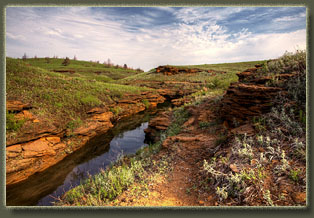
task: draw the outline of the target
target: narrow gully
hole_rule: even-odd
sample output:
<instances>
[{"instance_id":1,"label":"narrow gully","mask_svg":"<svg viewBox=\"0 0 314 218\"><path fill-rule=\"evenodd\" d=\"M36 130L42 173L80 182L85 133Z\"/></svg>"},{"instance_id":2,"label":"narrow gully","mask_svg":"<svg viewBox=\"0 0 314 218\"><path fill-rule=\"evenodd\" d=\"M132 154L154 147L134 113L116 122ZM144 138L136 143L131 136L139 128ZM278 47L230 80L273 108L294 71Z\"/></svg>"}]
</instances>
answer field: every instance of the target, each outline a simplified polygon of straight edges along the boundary
<instances>
[{"instance_id":1,"label":"narrow gully","mask_svg":"<svg viewBox=\"0 0 314 218\"><path fill-rule=\"evenodd\" d=\"M52 206L54 201L61 196L67 191L76 186L90 175L95 175L115 161L122 155L133 154L142 147L148 145L144 142L145 138L144 129L148 127L148 122L158 111L162 111L169 107L169 103L159 105L156 109L142 112L120 120L113 128L104 134L97 136L89 141L84 147L73 153L57 164L40 173L34 174L25 181L6 187L6 206Z\"/></svg>"}]
</instances>

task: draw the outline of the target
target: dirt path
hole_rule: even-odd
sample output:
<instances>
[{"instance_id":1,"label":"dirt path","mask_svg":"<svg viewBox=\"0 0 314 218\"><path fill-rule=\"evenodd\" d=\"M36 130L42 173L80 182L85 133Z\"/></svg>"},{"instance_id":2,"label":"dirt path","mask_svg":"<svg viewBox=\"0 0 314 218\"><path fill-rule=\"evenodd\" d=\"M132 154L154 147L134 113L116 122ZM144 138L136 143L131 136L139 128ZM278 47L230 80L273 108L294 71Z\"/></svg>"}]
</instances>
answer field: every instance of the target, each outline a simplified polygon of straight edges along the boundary
<instances>
[{"instance_id":1,"label":"dirt path","mask_svg":"<svg viewBox=\"0 0 314 218\"><path fill-rule=\"evenodd\" d=\"M196 110L195 108L191 108L190 111L192 115L189 119L183 126L183 130L179 135L170 137L164 141L162 151L153 158L157 159L166 156L171 157L170 166L171 170L164 175L158 177L150 184L148 184L148 192L142 196L138 195L134 196L134 192L130 191L133 188L130 188L117 198L116 202L111 205L118 206L204 206L216 205L213 198L208 192L201 192L198 188L200 183L199 172L203 164L204 159L208 153L208 150L214 147L216 139L215 133L210 133L206 130L199 128L199 122L210 122L213 118L211 111L206 107L209 106L205 104Z\"/></svg>"}]
</instances>

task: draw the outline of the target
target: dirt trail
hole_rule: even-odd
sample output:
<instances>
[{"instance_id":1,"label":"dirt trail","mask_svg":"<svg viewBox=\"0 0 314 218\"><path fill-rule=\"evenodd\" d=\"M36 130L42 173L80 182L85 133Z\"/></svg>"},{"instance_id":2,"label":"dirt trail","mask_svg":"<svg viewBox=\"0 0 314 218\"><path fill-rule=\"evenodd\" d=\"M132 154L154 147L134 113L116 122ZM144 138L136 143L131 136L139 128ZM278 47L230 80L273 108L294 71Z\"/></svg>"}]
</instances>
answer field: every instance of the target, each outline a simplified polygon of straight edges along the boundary
<instances>
[{"instance_id":1,"label":"dirt trail","mask_svg":"<svg viewBox=\"0 0 314 218\"><path fill-rule=\"evenodd\" d=\"M164 141L162 150L153 158L157 159L166 156L172 157L172 161L170 163L172 170L165 175L158 177L152 184L148 184L149 189L147 194L143 196L138 196L134 197L130 191L126 191L118 197L116 202L111 205L120 206L206 206L215 205L213 198L208 192L201 192L198 188L200 180L198 174L202 167L204 158L208 155L208 150L214 147L216 139L215 133L209 133L208 130L202 130L199 126L199 122L211 122L213 119L212 113L209 109L207 104L203 104L198 109L194 108L190 108L190 112L192 115L189 119L183 126L183 130L179 135L170 137Z\"/></svg>"}]
</instances>

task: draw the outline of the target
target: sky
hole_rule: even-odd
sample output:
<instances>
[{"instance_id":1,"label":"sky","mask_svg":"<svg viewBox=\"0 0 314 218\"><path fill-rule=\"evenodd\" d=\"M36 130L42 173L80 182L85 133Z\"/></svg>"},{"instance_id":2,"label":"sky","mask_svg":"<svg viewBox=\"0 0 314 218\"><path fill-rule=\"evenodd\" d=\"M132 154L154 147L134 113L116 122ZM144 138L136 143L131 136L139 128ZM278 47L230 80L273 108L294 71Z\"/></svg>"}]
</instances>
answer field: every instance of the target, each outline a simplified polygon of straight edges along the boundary
<instances>
[{"instance_id":1,"label":"sky","mask_svg":"<svg viewBox=\"0 0 314 218\"><path fill-rule=\"evenodd\" d=\"M25 52L28 57L51 57L55 56L72 58L76 56L78 60L97 61L103 62L109 59L115 64L121 65L126 64L130 67L139 68L147 71L160 65L188 65L221 63L260 60L275 58L283 55L285 51L293 52L299 49L306 49L306 7L301 7L6 7L6 55L10 57L21 58Z\"/></svg>"}]
</instances>

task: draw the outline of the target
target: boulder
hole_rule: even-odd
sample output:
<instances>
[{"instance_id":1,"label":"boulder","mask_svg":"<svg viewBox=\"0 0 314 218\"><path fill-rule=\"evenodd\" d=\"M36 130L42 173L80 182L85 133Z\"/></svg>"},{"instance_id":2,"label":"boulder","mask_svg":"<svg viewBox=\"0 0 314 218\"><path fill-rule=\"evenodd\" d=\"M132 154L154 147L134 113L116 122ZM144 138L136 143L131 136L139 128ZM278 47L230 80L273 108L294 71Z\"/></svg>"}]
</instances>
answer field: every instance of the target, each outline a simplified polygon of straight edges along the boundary
<instances>
[{"instance_id":1,"label":"boulder","mask_svg":"<svg viewBox=\"0 0 314 218\"><path fill-rule=\"evenodd\" d=\"M159 140L158 136L159 136L160 131L166 130L171 123L171 119L168 113L167 112L163 112L161 113L160 113L154 118L149 121L148 128L144 130L145 134L145 140L149 142L154 142Z\"/></svg>"}]
</instances>

